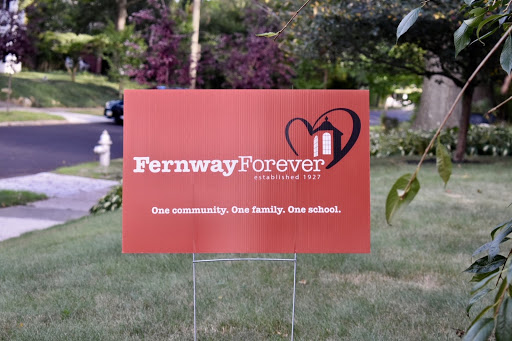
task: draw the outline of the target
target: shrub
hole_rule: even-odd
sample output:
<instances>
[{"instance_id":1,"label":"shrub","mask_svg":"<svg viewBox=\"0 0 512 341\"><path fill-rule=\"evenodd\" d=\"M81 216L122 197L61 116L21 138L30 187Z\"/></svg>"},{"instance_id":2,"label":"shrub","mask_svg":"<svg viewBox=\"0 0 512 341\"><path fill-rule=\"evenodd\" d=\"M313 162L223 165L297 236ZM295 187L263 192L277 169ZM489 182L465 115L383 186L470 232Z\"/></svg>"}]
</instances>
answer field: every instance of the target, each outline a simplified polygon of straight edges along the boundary
<instances>
[{"instance_id":1,"label":"shrub","mask_svg":"<svg viewBox=\"0 0 512 341\"><path fill-rule=\"evenodd\" d=\"M424 154L423 153L434 135L436 131L427 131L405 130L398 129L386 132L380 131L370 131L370 156L383 157L398 155L407 156ZM500 126L474 125L469 128L468 135L466 153L469 155L481 155L504 156L512 155L512 127L506 126ZM457 140L458 128L454 128L443 131L440 136L441 143L445 145L449 151L455 150ZM429 154L434 156L434 150Z\"/></svg>"},{"instance_id":2,"label":"shrub","mask_svg":"<svg viewBox=\"0 0 512 341\"><path fill-rule=\"evenodd\" d=\"M118 210L122 207L122 183L117 186L112 189L112 190L99 200L97 204L90 208L90 213L95 214Z\"/></svg>"}]
</instances>

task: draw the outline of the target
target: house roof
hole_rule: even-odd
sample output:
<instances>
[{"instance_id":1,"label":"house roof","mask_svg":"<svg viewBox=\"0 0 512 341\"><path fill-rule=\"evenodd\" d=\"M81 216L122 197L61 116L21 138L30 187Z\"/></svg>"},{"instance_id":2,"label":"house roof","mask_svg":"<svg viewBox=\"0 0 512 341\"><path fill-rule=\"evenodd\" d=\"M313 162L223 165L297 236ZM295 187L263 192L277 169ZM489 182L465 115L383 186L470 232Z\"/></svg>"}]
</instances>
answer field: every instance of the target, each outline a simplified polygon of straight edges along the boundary
<instances>
[{"instance_id":1,"label":"house roof","mask_svg":"<svg viewBox=\"0 0 512 341\"><path fill-rule=\"evenodd\" d=\"M314 133L320 131L324 131L328 130L335 131L342 135L344 134L335 127L328 121L328 117L326 115L325 120L314 132Z\"/></svg>"}]
</instances>

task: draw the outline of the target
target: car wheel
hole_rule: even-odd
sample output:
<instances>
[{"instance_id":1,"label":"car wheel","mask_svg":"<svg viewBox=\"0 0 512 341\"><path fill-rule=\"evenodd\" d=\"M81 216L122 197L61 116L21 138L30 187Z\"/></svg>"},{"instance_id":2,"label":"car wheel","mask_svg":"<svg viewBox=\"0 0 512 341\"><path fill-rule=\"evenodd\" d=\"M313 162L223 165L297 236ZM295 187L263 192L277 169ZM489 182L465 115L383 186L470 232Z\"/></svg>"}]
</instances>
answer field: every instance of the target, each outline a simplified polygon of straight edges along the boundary
<instances>
[{"instance_id":1,"label":"car wheel","mask_svg":"<svg viewBox=\"0 0 512 341\"><path fill-rule=\"evenodd\" d=\"M113 117L116 124L121 125L123 124L123 111L116 107L114 108L113 109Z\"/></svg>"}]
</instances>

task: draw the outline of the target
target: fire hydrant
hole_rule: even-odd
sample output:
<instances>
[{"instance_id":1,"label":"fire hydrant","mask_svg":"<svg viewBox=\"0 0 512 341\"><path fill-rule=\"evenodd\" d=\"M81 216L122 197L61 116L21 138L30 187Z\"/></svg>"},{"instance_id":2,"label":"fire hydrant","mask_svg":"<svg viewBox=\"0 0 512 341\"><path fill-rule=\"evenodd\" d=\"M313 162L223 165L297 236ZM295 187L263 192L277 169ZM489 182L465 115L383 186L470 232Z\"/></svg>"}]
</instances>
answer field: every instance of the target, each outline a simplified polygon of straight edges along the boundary
<instances>
[{"instance_id":1,"label":"fire hydrant","mask_svg":"<svg viewBox=\"0 0 512 341\"><path fill-rule=\"evenodd\" d=\"M108 133L105 129L102 133L98 142L98 145L94 147L94 153L99 154L99 162L101 166L108 167L110 163L110 146L112 145L112 141L109 134Z\"/></svg>"}]
</instances>

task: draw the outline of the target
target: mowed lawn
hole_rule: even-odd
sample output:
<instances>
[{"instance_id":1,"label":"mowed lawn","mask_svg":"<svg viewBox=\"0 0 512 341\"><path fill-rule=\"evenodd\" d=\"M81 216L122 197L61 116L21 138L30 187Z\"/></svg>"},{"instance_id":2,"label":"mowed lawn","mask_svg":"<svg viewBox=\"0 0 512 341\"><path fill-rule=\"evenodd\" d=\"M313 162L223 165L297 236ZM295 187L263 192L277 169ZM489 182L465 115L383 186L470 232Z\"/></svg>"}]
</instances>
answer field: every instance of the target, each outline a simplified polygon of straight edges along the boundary
<instances>
[{"instance_id":1,"label":"mowed lawn","mask_svg":"<svg viewBox=\"0 0 512 341\"><path fill-rule=\"evenodd\" d=\"M385 225L384 208L386 195L394 180L404 173L413 171L415 166L396 159L372 160L372 253L367 255L298 255L298 273L295 340L459 340L455 330L468 328L470 321L465 312L470 289L469 276L462 271L470 265L472 252L488 239L491 227L511 217L512 185L511 159L484 159L454 167L454 173L446 191L437 175L433 163L427 164L420 174L422 189L408 210L391 226ZM130 255L121 253L121 213L117 212L83 219L47 230L35 232L0 243L0 340L193 340L193 324L192 255ZM237 263L197 264L198 324L198 340L283 340L290 339L293 267L290 263Z\"/></svg>"}]
</instances>

